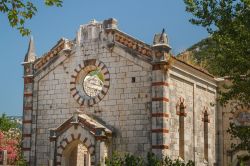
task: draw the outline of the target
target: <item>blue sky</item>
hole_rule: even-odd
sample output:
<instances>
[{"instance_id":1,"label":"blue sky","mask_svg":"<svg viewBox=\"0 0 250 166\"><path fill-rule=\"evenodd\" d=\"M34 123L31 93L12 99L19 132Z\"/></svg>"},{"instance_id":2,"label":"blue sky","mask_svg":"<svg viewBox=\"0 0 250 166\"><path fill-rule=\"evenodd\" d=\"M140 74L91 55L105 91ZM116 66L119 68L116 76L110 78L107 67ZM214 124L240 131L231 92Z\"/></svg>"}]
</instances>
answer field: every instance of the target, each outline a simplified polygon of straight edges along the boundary
<instances>
[{"instance_id":1,"label":"blue sky","mask_svg":"<svg viewBox=\"0 0 250 166\"><path fill-rule=\"evenodd\" d=\"M118 20L119 29L151 45L154 34L161 31L164 27L170 39L170 43L173 53L176 54L184 50L193 44L209 35L202 27L195 26L188 22L190 15L185 12L185 7L182 0L96 0L73 0L75 1L65 0L62 8L50 7L43 6L42 0L36 4L38 7L38 12L34 18L27 22L27 26L32 30L36 47L36 52L39 57L49 50L62 37L73 39L75 36L80 24L84 24L93 19L100 21L112 17ZM14 29L10 27L6 16L1 14L0 17L1 22L0 27L0 48L1 52L0 69L1 82L0 83L0 114L4 112L8 115L22 115L23 89L23 81L22 77L23 69L21 65L28 47L29 37L23 37Z\"/></svg>"}]
</instances>

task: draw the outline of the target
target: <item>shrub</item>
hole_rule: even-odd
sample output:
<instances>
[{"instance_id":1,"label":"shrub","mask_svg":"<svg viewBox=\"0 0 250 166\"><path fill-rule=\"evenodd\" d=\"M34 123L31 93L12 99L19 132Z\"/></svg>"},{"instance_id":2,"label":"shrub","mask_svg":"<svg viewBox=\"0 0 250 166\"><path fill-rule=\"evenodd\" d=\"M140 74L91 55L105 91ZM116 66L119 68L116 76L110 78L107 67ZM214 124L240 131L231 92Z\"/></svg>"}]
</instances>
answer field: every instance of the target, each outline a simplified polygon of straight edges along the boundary
<instances>
[{"instance_id":1,"label":"shrub","mask_svg":"<svg viewBox=\"0 0 250 166\"><path fill-rule=\"evenodd\" d=\"M11 121L5 114L2 114L2 116L0 116L0 151L5 150L7 150L7 159L8 164L13 165L22 166L26 166L27 164L23 158L21 150L21 133L20 129L16 128L18 127L16 123Z\"/></svg>"},{"instance_id":2,"label":"shrub","mask_svg":"<svg viewBox=\"0 0 250 166\"><path fill-rule=\"evenodd\" d=\"M150 153L150 151L147 155L147 161L144 161L141 157L129 154L127 154L123 155L116 152L110 157L112 158L106 158L105 163L108 166L194 166L194 162L190 160L186 163L185 162L178 159L173 160L171 159L167 156L164 160L160 160L154 153Z\"/></svg>"}]
</instances>

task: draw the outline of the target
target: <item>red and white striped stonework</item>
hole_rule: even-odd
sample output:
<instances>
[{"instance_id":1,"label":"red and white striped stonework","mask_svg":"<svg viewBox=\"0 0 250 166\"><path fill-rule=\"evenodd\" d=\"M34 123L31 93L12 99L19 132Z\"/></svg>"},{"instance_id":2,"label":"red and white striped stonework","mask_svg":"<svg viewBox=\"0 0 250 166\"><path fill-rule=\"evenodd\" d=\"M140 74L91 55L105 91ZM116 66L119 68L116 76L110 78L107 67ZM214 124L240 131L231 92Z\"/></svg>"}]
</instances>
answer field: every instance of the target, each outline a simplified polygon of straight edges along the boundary
<instances>
[{"instance_id":1,"label":"red and white striped stonework","mask_svg":"<svg viewBox=\"0 0 250 166\"><path fill-rule=\"evenodd\" d=\"M23 117L22 140L22 150L25 158L28 162L28 164L30 160L31 142L31 136L32 120L32 116L33 92L33 74L32 76L30 72L32 69L32 64L30 63L24 64L24 66L25 71L24 74L25 74L23 78L24 78L24 88L23 101L24 99L23 106Z\"/></svg>"},{"instance_id":2,"label":"red and white striped stonework","mask_svg":"<svg viewBox=\"0 0 250 166\"><path fill-rule=\"evenodd\" d=\"M169 90L168 75L166 71L162 69L161 64L156 64L153 68L152 75L152 151L157 154L157 155L162 156L166 155L167 151L169 148L168 141L169 133L168 122L169 114L169 110L167 109L169 104Z\"/></svg>"}]
</instances>

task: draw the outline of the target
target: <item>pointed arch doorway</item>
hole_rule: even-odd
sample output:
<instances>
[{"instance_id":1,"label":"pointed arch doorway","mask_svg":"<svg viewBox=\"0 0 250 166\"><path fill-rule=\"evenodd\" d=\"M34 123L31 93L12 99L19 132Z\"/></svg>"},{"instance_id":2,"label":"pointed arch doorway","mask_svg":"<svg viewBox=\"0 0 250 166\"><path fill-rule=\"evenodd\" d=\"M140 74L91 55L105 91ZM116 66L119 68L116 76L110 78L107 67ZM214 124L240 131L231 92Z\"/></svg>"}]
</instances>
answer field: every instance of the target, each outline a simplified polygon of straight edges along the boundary
<instances>
[{"instance_id":1,"label":"pointed arch doorway","mask_svg":"<svg viewBox=\"0 0 250 166\"><path fill-rule=\"evenodd\" d=\"M50 162L49 160L50 165L73 166L92 166L100 164L104 164L107 155L109 143L112 137L112 131L105 126L89 116L85 114L78 114L73 116L66 121L55 129L50 129L50 139L51 143L50 150Z\"/></svg>"}]
</instances>

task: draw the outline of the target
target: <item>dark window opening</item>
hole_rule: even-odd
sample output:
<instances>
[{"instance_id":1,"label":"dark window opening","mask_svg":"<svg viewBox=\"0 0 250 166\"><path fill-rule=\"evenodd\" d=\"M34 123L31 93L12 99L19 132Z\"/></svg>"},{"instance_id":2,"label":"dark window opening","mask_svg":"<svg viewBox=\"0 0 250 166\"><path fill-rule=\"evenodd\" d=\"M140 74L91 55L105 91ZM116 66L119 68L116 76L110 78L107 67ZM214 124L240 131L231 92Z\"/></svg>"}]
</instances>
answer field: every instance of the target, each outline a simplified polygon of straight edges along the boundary
<instances>
[{"instance_id":1,"label":"dark window opening","mask_svg":"<svg viewBox=\"0 0 250 166\"><path fill-rule=\"evenodd\" d=\"M135 83L135 77L132 77L132 83Z\"/></svg>"}]
</instances>

